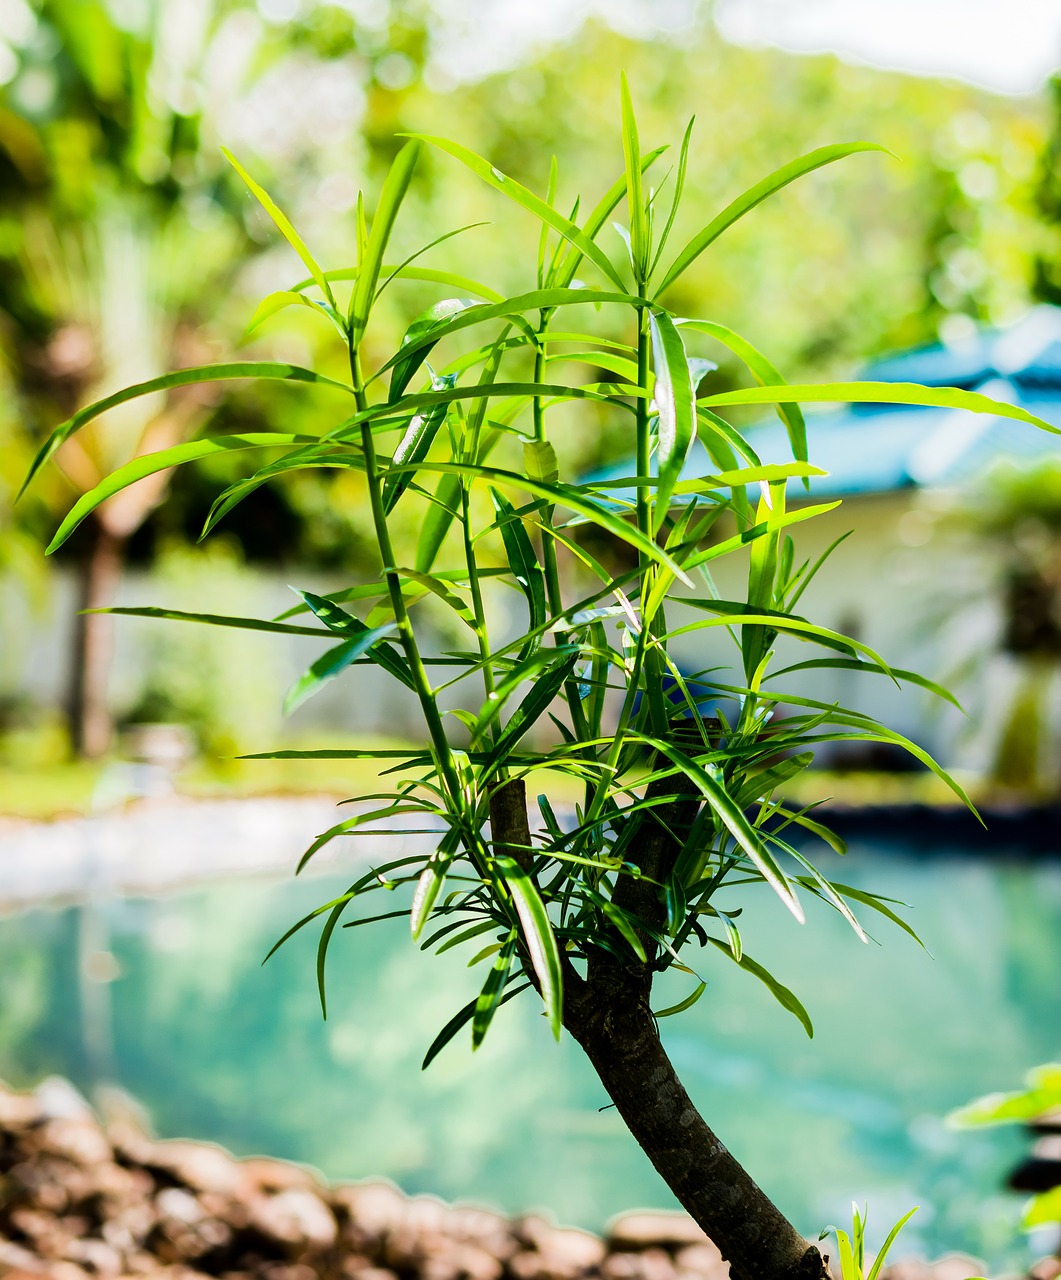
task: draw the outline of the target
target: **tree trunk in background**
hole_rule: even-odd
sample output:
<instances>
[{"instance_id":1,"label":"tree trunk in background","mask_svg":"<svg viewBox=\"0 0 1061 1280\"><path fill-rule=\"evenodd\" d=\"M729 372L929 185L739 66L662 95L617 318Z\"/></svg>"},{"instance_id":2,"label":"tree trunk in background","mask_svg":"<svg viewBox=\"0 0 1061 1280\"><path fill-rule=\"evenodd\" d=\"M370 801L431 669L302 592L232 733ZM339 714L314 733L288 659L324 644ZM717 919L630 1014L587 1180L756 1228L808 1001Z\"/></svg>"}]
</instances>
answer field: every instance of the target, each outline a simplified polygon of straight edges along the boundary
<instances>
[{"instance_id":1,"label":"tree trunk in background","mask_svg":"<svg viewBox=\"0 0 1061 1280\"><path fill-rule=\"evenodd\" d=\"M113 621L108 615L79 613L75 622L71 671L70 710L71 737L75 751L84 758L95 759L105 754L110 745L113 733L113 718L109 707L108 689L113 643ZM108 530L100 520L91 518L91 540L86 558L80 566L78 610L108 607L114 603L123 568L125 539Z\"/></svg>"}]
</instances>

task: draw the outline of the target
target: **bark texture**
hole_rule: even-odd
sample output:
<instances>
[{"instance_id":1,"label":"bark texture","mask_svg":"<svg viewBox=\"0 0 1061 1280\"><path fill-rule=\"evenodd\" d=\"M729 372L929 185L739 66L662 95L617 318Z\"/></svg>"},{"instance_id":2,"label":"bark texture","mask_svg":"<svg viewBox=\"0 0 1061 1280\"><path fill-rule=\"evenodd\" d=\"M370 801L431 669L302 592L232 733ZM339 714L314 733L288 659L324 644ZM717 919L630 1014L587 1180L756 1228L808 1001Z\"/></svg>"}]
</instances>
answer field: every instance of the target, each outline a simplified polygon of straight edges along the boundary
<instances>
[{"instance_id":1,"label":"bark texture","mask_svg":"<svg viewBox=\"0 0 1061 1280\"><path fill-rule=\"evenodd\" d=\"M614 952L602 949L591 951L584 979L569 962L565 966L563 1023L587 1055L625 1123L672 1192L730 1263L732 1280L829 1280L828 1268L818 1249L803 1238L733 1157L693 1105L661 1043L650 1000L657 951L647 933L642 933L647 959L644 963L619 939ZM646 878L622 877L616 887L612 901L656 930L666 915L657 884L667 878L700 805L693 784L673 776L650 784L645 797L674 798L644 813L623 857L639 866ZM525 798L507 790L511 783L491 795L492 838L499 849L529 842Z\"/></svg>"}]
</instances>

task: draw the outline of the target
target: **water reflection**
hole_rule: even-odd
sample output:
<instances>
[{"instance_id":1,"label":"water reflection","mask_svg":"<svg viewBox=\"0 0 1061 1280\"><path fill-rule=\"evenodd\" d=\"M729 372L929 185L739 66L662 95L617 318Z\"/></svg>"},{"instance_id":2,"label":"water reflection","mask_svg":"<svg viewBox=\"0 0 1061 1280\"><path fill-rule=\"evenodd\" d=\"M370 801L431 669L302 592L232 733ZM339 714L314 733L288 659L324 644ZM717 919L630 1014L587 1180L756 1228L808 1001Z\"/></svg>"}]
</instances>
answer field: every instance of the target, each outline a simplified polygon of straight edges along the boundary
<instances>
[{"instance_id":1,"label":"water reflection","mask_svg":"<svg viewBox=\"0 0 1061 1280\"><path fill-rule=\"evenodd\" d=\"M31 911L0 923L0 1074L19 1084L58 1070L88 1088L112 1058L118 1083L145 1102L160 1133L205 1136L245 1153L260 1150L313 1163L335 1179L387 1173L408 1190L490 1202L511 1210L543 1206L565 1221L596 1227L623 1207L672 1203L605 1098L594 1075L569 1040L557 1047L531 1001L507 1005L479 1054L455 1043L422 1075L418 1063L439 1026L474 993L480 980L457 955L422 956L400 922L344 931L331 950L329 1020L322 1022L313 987L314 936L300 934L262 969L260 958L295 915L332 896L332 881L240 881L158 900L118 900L59 912ZM1020 1260L1016 1202L997 1193L1000 1179L1022 1141L1008 1131L956 1134L942 1127L940 1115L978 1093L1015 1085L1029 1065L1058 1055L1061 954L1061 863L975 860L884 846L851 851L842 878L906 900L931 956L881 918L864 921L884 946L861 946L842 921L824 908L801 930L766 893L744 912L746 948L803 997L817 1028L813 1042L752 978L712 956L703 958L709 991L694 1009L660 1027L693 1097L763 1185L807 1232L845 1216L852 1198L867 1199L880 1226L920 1202L906 1245L931 1252L961 1247L997 1263ZM677 977L659 994L661 1007L687 993Z\"/></svg>"}]
</instances>

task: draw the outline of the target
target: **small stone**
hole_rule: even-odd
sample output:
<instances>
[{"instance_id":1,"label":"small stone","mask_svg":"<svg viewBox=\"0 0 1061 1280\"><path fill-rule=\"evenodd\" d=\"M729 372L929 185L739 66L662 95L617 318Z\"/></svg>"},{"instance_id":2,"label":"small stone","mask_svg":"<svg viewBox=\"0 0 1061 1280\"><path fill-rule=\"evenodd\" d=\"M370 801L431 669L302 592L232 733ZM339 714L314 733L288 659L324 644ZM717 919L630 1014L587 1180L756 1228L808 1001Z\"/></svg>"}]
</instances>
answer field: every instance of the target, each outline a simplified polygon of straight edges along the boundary
<instances>
[{"instance_id":1,"label":"small stone","mask_svg":"<svg viewBox=\"0 0 1061 1280\"><path fill-rule=\"evenodd\" d=\"M333 1192L331 1198L332 1202L345 1216L355 1238L378 1242L396 1226L404 1220L407 1200L392 1184L380 1181L374 1181L340 1187Z\"/></svg>"},{"instance_id":2,"label":"small stone","mask_svg":"<svg viewBox=\"0 0 1061 1280\"><path fill-rule=\"evenodd\" d=\"M728 1265L715 1245L708 1240L703 1243L684 1246L675 1255L675 1265L679 1274L679 1280L724 1280L730 1274Z\"/></svg>"},{"instance_id":3,"label":"small stone","mask_svg":"<svg viewBox=\"0 0 1061 1280\"><path fill-rule=\"evenodd\" d=\"M100 1277L117 1277L124 1268L119 1253L104 1241L97 1239L74 1239L68 1246L65 1252L65 1258L70 1261L82 1264Z\"/></svg>"},{"instance_id":4,"label":"small stone","mask_svg":"<svg viewBox=\"0 0 1061 1280\"><path fill-rule=\"evenodd\" d=\"M184 1225L193 1225L203 1220L206 1215L202 1206L195 1197L182 1188L165 1188L158 1192L155 1201L159 1213L163 1218L172 1220Z\"/></svg>"},{"instance_id":5,"label":"small stone","mask_svg":"<svg viewBox=\"0 0 1061 1280\"><path fill-rule=\"evenodd\" d=\"M1057 1280L1061 1275L1061 1257L1051 1257L1042 1259L1033 1265L1029 1272L1029 1280Z\"/></svg>"},{"instance_id":6,"label":"small stone","mask_svg":"<svg viewBox=\"0 0 1061 1280\"><path fill-rule=\"evenodd\" d=\"M38 1150L63 1157L84 1167L106 1164L113 1160L113 1148L95 1118L89 1115L85 1116L59 1117L49 1120L34 1133L34 1145Z\"/></svg>"},{"instance_id":7,"label":"small stone","mask_svg":"<svg viewBox=\"0 0 1061 1280\"><path fill-rule=\"evenodd\" d=\"M34 1091L37 1106L42 1117L46 1119L88 1119L95 1122L95 1116L90 1105L81 1093L67 1080L56 1075L45 1079Z\"/></svg>"},{"instance_id":8,"label":"small stone","mask_svg":"<svg viewBox=\"0 0 1061 1280\"><path fill-rule=\"evenodd\" d=\"M0 1087L0 1130L10 1132L23 1130L38 1122L41 1118L39 1100L33 1094L12 1092Z\"/></svg>"},{"instance_id":9,"label":"small stone","mask_svg":"<svg viewBox=\"0 0 1061 1280\"><path fill-rule=\"evenodd\" d=\"M633 1251L653 1247L660 1247L675 1250L687 1245L707 1243L706 1233L685 1213L661 1211L625 1214L613 1220L608 1226L606 1239L609 1249Z\"/></svg>"},{"instance_id":10,"label":"small stone","mask_svg":"<svg viewBox=\"0 0 1061 1280\"><path fill-rule=\"evenodd\" d=\"M276 1192L292 1189L317 1189L321 1185L318 1178L306 1167L289 1162L259 1157L239 1161L247 1181L262 1191Z\"/></svg>"},{"instance_id":11,"label":"small stone","mask_svg":"<svg viewBox=\"0 0 1061 1280\"><path fill-rule=\"evenodd\" d=\"M448 1240L439 1249L431 1248L426 1254L421 1269L422 1280L500 1280L503 1270L502 1263L483 1249L467 1242Z\"/></svg>"},{"instance_id":12,"label":"small stone","mask_svg":"<svg viewBox=\"0 0 1061 1280\"><path fill-rule=\"evenodd\" d=\"M335 1243L338 1233L338 1225L332 1212L319 1196L310 1191L293 1188L271 1196L258 1196L252 1202L250 1207L252 1223L264 1234L285 1244L327 1248Z\"/></svg>"},{"instance_id":13,"label":"small stone","mask_svg":"<svg viewBox=\"0 0 1061 1280\"><path fill-rule=\"evenodd\" d=\"M210 1191L233 1195L237 1195L246 1188L246 1178L240 1163L218 1146L173 1140L143 1144L143 1150L137 1153L139 1162L149 1169L160 1171L195 1191Z\"/></svg>"}]
</instances>

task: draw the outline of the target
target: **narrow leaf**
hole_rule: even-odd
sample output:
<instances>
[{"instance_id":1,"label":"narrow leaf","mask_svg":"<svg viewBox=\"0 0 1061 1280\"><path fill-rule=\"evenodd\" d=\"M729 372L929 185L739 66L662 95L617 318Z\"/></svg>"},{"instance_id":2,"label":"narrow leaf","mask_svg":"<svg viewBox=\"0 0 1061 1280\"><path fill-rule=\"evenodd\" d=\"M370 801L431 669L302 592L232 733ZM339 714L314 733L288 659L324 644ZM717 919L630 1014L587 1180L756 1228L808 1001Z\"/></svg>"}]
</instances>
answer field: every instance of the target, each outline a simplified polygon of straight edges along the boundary
<instances>
[{"instance_id":1,"label":"narrow leaf","mask_svg":"<svg viewBox=\"0 0 1061 1280\"><path fill-rule=\"evenodd\" d=\"M416 136L453 156L464 164L484 181L551 226L574 245L582 254L596 265L621 290L625 288L621 277L605 254L578 226L520 184L484 159L461 145L439 137L424 134Z\"/></svg>"},{"instance_id":2,"label":"narrow leaf","mask_svg":"<svg viewBox=\"0 0 1061 1280\"><path fill-rule=\"evenodd\" d=\"M753 186L732 202L704 228L688 242L674 260L657 291L657 296L663 293L714 240L746 213L773 194L796 179L827 164L858 152L887 151L879 145L863 142L823 146L783 166Z\"/></svg>"},{"instance_id":3,"label":"narrow leaf","mask_svg":"<svg viewBox=\"0 0 1061 1280\"><path fill-rule=\"evenodd\" d=\"M238 450L315 443L315 437L267 432L220 436L190 442L157 452L139 456L110 474L94 488L81 496L63 521L45 552L50 554L59 548L87 515L114 494L141 479L176 466L218 453Z\"/></svg>"},{"instance_id":4,"label":"narrow leaf","mask_svg":"<svg viewBox=\"0 0 1061 1280\"><path fill-rule=\"evenodd\" d=\"M851 382L814 385L787 385L783 387L757 387L717 394L703 398L699 403L706 406L811 402L876 403L896 403L960 409L1018 420L1038 427L1052 434L1061 434L1061 429L1018 406L995 400L976 392L949 387L928 387L913 383Z\"/></svg>"},{"instance_id":5,"label":"narrow leaf","mask_svg":"<svg viewBox=\"0 0 1061 1280\"><path fill-rule=\"evenodd\" d=\"M185 385L243 379L275 379L322 384L353 394L350 386L300 366L277 362L233 362L178 370L147 381L124 388L80 410L54 430L38 451L19 493L23 493L41 467L64 442L89 422L112 408L137 398Z\"/></svg>"},{"instance_id":6,"label":"narrow leaf","mask_svg":"<svg viewBox=\"0 0 1061 1280\"><path fill-rule=\"evenodd\" d=\"M350 335L352 346L357 346L365 329L383 262L383 256L400 206L409 186L420 148L415 140L403 146L394 159L380 194L365 251L359 263L359 272L350 303Z\"/></svg>"},{"instance_id":7,"label":"narrow leaf","mask_svg":"<svg viewBox=\"0 0 1061 1280\"><path fill-rule=\"evenodd\" d=\"M649 316L655 375L655 399L659 416L658 433L658 467L659 481L655 496L653 527L657 531L667 516L672 495L696 432L695 391L683 342L669 314L663 311L651 310Z\"/></svg>"},{"instance_id":8,"label":"narrow leaf","mask_svg":"<svg viewBox=\"0 0 1061 1280\"><path fill-rule=\"evenodd\" d=\"M524 940L539 986L540 992L554 1036L559 1040L562 1026L563 994L562 970L557 942L542 899L531 877L511 858L503 855L495 860L511 893L522 930Z\"/></svg>"},{"instance_id":9,"label":"narrow leaf","mask_svg":"<svg viewBox=\"0 0 1061 1280\"><path fill-rule=\"evenodd\" d=\"M291 246L296 252L331 305L335 308L335 300L326 276L287 217L279 208L268 194L250 175L228 149L222 146L222 152Z\"/></svg>"},{"instance_id":10,"label":"narrow leaf","mask_svg":"<svg viewBox=\"0 0 1061 1280\"><path fill-rule=\"evenodd\" d=\"M394 623L366 630L356 637L330 649L320 658L315 661L290 689L284 699L283 712L288 715L319 691L322 686L345 670L372 647L376 642L394 631Z\"/></svg>"},{"instance_id":11,"label":"narrow leaf","mask_svg":"<svg viewBox=\"0 0 1061 1280\"><path fill-rule=\"evenodd\" d=\"M795 1016L803 1026L809 1038L813 1038L813 1025L805 1008L792 991L781 983L744 952L739 961L735 960L732 952L728 944L720 940L709 936L708 941L747 972L758 978L770 991L781 1005Z\"/></svg>"}]
</instances>

